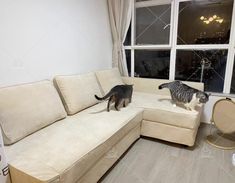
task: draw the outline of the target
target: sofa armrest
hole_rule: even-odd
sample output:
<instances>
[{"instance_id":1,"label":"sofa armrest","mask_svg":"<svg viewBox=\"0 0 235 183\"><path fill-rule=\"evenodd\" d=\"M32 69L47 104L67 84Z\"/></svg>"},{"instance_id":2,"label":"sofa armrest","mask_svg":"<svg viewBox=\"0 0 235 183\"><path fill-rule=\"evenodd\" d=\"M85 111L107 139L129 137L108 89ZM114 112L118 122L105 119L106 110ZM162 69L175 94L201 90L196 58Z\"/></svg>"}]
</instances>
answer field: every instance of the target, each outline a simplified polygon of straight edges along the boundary
<instances>
[{"instance_id":1,"label":"sofa armrest","mask_svg":"<svg viewBox=\"0 0 235 183\"><path fill-rule=\"evenodd\" d=\"M160 90L159 91L158 87L160 84L170 82L170 80L156 79L143 78L131 77L122 77L124 83L127 84L133 84L134 86L134 91L150 93L155 93L161 95L170 95L170 94L169 90L164 90L166 89ZM182 82L192 87L203 91L204 89L204 85L203 83L195 82Z\"/></svg>"}]
</instances>

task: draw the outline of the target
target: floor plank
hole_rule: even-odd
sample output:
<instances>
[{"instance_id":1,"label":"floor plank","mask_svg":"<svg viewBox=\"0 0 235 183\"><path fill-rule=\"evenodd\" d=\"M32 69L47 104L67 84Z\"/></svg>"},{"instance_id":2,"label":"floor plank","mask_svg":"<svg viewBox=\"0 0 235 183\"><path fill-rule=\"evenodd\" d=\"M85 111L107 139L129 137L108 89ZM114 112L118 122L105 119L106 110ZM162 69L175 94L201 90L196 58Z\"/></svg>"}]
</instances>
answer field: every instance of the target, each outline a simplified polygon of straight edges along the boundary
<instances>
[{"instance_id":1,"label":"floor plank","mask_svg":"<svg viewBox=\"0 0 235 183\"><path fill-rule=\"evenodd\" d=\"M200 126L195 147L193 148L183 146L149 138L142 138L137 141L122 158L100 181L100 183L157 183L200 183L198 182L207 183L235 183L235 166L232 165L232 154L235 153L235 150L223 150L213 147L205 142L205 138L210 132L210 130L215 130L206 124Z\"/></svg>"}]
</instances>

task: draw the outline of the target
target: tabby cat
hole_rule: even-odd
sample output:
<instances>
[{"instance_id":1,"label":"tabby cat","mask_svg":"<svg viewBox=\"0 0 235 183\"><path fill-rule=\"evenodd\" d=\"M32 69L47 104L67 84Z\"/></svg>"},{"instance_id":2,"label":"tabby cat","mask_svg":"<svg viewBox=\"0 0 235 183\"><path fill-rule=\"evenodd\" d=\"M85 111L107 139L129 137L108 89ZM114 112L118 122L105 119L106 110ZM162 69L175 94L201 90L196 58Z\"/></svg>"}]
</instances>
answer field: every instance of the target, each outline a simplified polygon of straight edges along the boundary
<instances>
[{"instance_id":1,"label":"tabby cat","mask_svg":"<svg viewBox=\"0 0 235 183\"><path fill-rule=\"evenodd\" d=\"M173 82L161 84L159 87L159 89L167 88L170 90L172 101L173 99L174 105L175 107L177 103L183 103L187 110L194 110L195 106L198 104L202 103L206 103L209 99L209 94L206 93L197 89L191 87L185 84L184 84L180 81L173 81Z\"/></svg>"},{"instance_id":2,"label":"tabby cat","mask_svg":"<svg viewBox=\"0 0 235 183\"><path fill-rule=\"evenodd\" d=\"M122 106L125 107L130 103L131 103L133 90L133 85L117 85L111 89L105 96L101 98L96 95L95 96L96 99L99 100L104 100L108 98L109 98L108 105L107 104L107 109L108 113L110 111L110 107L111 103L115 103L115 108L118 112Z\"/></svg>"}]
</instances>

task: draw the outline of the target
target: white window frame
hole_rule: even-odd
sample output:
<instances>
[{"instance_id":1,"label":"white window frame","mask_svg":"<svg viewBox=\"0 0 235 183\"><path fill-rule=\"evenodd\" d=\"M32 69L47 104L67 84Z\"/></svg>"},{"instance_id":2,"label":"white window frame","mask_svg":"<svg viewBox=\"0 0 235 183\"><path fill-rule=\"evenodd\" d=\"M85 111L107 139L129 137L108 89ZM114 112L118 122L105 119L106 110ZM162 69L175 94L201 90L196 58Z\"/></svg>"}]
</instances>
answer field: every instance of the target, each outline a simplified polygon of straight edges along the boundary
<instances>
[{"instance_id":1,"label":"white window frame","mask_svg":"<svg viewBox=\"0 0 235 183\"><path fill-rule=\"evenodd\" d=\"M232 21L231 26L229 45L228 52L227 60L227 64L225 74L224 92L226 94L230 94L231 85L232 81L233 72L233 68L235 60L234 61L235 49L235 17L235 0L234 0L233 7Z\"/></svg>"},{"instance_id":2,"label":"white window frame","mask_svg":"<svg viewBox=\"0 0 235 183\"><path fill-rule=\"evenodd\" d=\"M177 50L203 50L220 49L222 50L227 49L228 51L226 66L223 93L226 94L230 94L231 83L232 81L233 70L235 51L235 0L234 0L233 7L231 27L229 44L225 44L197 45L177 45L178 25L178 20L179 6L180 2L193 1L191 0L153 0L138 2L134 1L133 5L134 4L132 13L131 34L131 46L125 46L125 49L131 51L131 77L134 77L135 59L135 50L170 50L170 64L169 79L174 81L175 77L176 53ZM136 17L136 8L141 7L161 5L164 4L171 4L171 12L170 31L169 44L159 45L136 45L135 42ZM212 93L215 95L221 95L221 93Z\"/></svg>"}]
</instances>

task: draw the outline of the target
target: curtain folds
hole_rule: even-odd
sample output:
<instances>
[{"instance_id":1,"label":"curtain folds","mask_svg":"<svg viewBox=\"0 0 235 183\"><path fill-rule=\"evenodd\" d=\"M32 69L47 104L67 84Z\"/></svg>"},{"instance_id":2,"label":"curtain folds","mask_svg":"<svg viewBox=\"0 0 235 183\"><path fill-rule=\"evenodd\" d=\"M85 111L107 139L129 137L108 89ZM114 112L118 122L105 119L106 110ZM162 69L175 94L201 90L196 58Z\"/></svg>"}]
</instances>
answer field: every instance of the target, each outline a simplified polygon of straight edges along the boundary
<instances>
[{"instance_id":1,"label":"curtain folds","mask_svg":"<svg viewBox=\"0 0 235 183\"><path fill-rule=\"evenodd\" d=\"M118 67L120 71L120 73L124 76L128 76L128 71L127 67L125 51L124 47L124 43L126 36L131 20L132 11L132 7L134 2L134 0L106 0L108 1L108 5L110 22L113 41L113 51L112 66L114 67Z\"/></svg>"}]
</instances>

